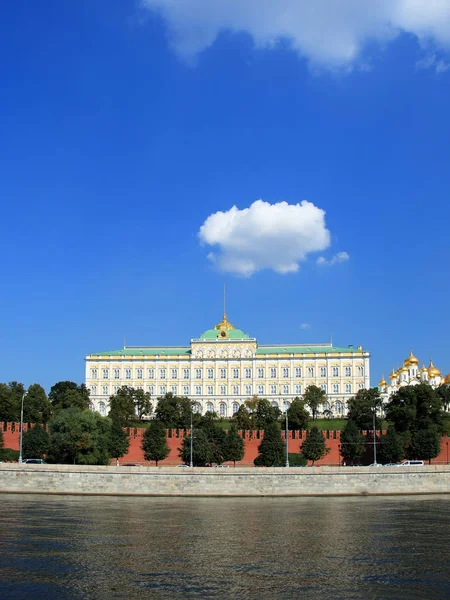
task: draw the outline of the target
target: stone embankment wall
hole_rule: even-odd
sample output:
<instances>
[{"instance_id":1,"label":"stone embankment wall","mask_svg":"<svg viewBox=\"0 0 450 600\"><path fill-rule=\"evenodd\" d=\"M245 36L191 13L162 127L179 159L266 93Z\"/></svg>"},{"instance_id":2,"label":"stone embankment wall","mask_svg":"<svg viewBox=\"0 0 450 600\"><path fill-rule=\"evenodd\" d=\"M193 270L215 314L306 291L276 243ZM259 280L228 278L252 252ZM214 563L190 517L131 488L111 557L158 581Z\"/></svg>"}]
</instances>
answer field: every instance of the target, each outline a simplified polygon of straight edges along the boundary
<instances>
[{"instance_id":1,"label":"stone embankment wall","mask_svg":"<svg viewBox=\"0 0 450 600\"><path fill-rule=\"evenodd\" d=\"M245 443L245 454L243 460L238 462L238 466L253 466L253 462L258 454L258 448L264 436L264 431L246 431L241 433ZM144 429L138 428L130 430L130 445L128 453L119 461L123 464L129 463L152 464L144 460L143 452L141 446ZM326 442L326 446L329 451L324 458L319 461L320 465L338 466L340 462L340 431L323 431ZM160 462L160 466L171 466L181 464L178 451L184 438L190 432L181 430L168 430L167 439L170 450L169 455L166 460ZM19 424L9 423L4 428L4 435L5 447L19 450ZM289 452L298 453L302 443L306 436L306 431L289 431ZM432 464L447 464L449 460L449 437L442 437L440 456L432 460ZM372 432L366 432L367 442L367 452L362 461L365 464L371 463L373 459ZM28 426L24 425L24 432ZM284 440L284 430L282 436Z\"/></svg>"},{"instance_id":2,"label":"stone embankment wall","mask_svg":"<svg viewBox=\"0 0 450 600\"><path fill-rule=\"evenodd\" d=\"M230 469L207 468L120 467L0 464L0 493L59 494L160 496L228 497L233 496L251 497L268 496L278 497L289 496L337 496L431 494L450 494L450 467L436 465L417 467L361 467L277 468Z\"/></svg>"}]
</instances>

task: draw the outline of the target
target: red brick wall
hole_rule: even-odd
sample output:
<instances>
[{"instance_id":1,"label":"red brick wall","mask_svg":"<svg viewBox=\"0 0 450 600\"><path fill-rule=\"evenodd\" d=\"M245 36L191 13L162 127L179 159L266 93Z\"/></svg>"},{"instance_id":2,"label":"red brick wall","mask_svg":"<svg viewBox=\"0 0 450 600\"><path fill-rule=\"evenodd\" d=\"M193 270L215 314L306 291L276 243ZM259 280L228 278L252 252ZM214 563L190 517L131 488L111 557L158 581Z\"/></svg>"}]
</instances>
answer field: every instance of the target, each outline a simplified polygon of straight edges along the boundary
<instances>
[{"instance_id":1,"label":"red brick wall","mask_svg":"<svg viewBox=\"0 0 450 600\"><path fill-rule=\"evenodd\" d=\"M154 464L145 461L141 447L144 429L137 429L135 433L132 428L130 435L130 445L128 453L120 460L121 464L129 463ZM258 447L264 435L263 431L244 432L245 450L244 458L236 465L247 466L252 466L254 460L258 454ZM321 465L340 465L340 459L339 451L340 437L340 431L323 431L326 439L326 445L329 450L328 454L316 464ZM160 466L168 466L182 464L177 452L185 435L184 431L170 430L168 434L168 441L170 453L167 459L159 463ZM19 424L8 424L3 432L4 440L4 447L19 449ZM306 432L289 431L289 453L299 452L302 441L306 437ZM443 437L441 445L441 451L438 457L431 461L436 464L447 464L449 455L449 437ZM372 459L372 452L370 446L367 455L370 463ZM372 432L367 432L370 440ZM24 432L28 426L24 425ZM284 430L282 436L284 440ZM186 431L186 435L190 432Z\"/></svg>"}]
</instances>

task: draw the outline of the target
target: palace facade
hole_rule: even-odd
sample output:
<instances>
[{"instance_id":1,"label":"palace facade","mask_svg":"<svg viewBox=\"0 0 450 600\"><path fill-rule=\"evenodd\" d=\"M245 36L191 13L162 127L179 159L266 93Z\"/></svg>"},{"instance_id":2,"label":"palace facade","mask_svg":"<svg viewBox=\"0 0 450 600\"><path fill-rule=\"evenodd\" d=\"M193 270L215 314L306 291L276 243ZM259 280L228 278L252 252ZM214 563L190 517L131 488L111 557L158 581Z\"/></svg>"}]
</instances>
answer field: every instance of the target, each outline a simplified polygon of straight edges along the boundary
<instances>
[{"instance_id":1,"label":"palace facade","mask_svg":"<svg viewBox=\"0 0 450 600\"><path fill-rule=\"evenodd\" d=\"M122 385L143 389L151 395L154 409L159 397L171 392L176 395L186 396L197 402L201 412L214 411L224 417L232 416L246 399L255 395L266 398L284 411L296 396L301 396L309 385L314 384L326 392L327 400L321 408L322 412L336 416L346 415L346 401L359 390L370 387L370 354L360 346L337 347L330 344L286 344L262 345L230 323L224 313L222 321L196 338L191 339L190 345L177 347L126 346L122 349L92 353L86 356L86 385L90 390L93 409L103 414L108 414L109 399Z\"/></svg>"},{"instance_id":2,"label":"palace facade","mask_svg":"<svg viewBox=\"0 0 450 600\"><path fill-rule=\"evenodd\" d=\"M444 384L450 384L450 373L445 376L442 375L441 370L435 367L431 359L428 368L423 364L419 370L419 359L414 356L411 348L409 356L403 362L402 366L397 369L393 368L389 376L390 384L385 380L384 375L378 384L383 403L388 402L391 396L400 388L405 386L416 385L426 382L434 388Z\"/></svg>"}]
</instances>

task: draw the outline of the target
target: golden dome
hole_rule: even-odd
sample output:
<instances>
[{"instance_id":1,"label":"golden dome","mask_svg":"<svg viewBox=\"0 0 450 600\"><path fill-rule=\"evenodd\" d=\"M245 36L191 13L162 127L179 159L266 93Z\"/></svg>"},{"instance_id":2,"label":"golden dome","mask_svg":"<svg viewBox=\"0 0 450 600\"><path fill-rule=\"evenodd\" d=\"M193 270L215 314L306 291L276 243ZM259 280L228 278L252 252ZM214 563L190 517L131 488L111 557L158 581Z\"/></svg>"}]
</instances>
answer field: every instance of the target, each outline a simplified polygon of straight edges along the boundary
<instances>
[{"instance_id":1,"label":"golden dome","mask_svg":"<svg viewBox=\"0 0 450 600\"><path fill-rule=\"evenodd\" d=\"M446 375L444 379L444 383L446 384L450 384L450 373Z\"/></svg>"},{"instance_id":2,"label":"golden dome","mask_svg":"<svg viewBox=\"0 0 450 600\"><path fill-rule=\"evenodd\" d=\"M432 362L432 360L430 360L430 364L428 368L428 373L430 378L441 376L441 371L437 368L436 368Z\"/></svg>"},{"instance_id":3,"label":"golden dome","mask_svg":"<svg viewBox=\"0 0 450 600\"><path fill-rule=\"evenodd\" d=\"M404 365L404 366L399 369L399 372L408 372L408 367Z\"/></svg>"},{"instance_id":4,"label":"golden dome","mask_svg":"<svg viewBox=\"0 0 450 600\"><path fill-rule=\"evenodd\" d=\"M404 364L406 366L414 365L418 365L419 361L413 354L412 351L412 349L410 349L410 353L408 357L405 359Z\"/></svg>"},{"instance_id":5,"label":"golden dome","mask_svg":"<svg viewBox=\"0 0 450 600\"><path fill-rule=\"evenodd\" d=\"M380 380L378 384L380 388L381 387L385 387L387 385L387 381L385 380L384 375L383 375L381 380Z\"/></svg>"},{"instance_id":6,"label":"golden dome","mask_svg":"<svg viewBox=\"0 0 450 600\"><path fill-rule=\"evenodd\" d=\"M428 370L426 366L425 368L425 366L423 363L421 370L420 368L420 372L426 372Z\"/></svg>"},{"instance_id":7,"label":"golden dome","mask_svg":"<svg viewBox=\"0 0 450 600\"><path fill-rule=\"evenodd\" d=\"M398 373L395 371L394 366L392 370L392 371L389 376L390 379L394 379L394 378L398 377Z\"/></svg>"}]
</instances>

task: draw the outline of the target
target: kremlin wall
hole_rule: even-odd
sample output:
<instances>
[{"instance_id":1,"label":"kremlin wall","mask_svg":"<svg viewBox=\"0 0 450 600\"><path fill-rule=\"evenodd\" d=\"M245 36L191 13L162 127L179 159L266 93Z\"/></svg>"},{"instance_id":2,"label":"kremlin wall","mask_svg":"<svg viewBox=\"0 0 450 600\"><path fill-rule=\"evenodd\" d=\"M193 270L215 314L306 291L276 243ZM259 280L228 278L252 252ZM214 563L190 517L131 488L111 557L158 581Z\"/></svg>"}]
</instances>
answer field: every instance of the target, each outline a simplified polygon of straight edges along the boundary
<instances>
[{"instance_id":1,"label":"kremlin wall","mask_svg":"<svg viewBox=\"0 0 450 600\"><path fill-rule=\"evenodd\" d=\"M130 431L130 444L128 452L120 461L121 465L130 464L148 466L153 466L154 462L145 461L141 447L143 434L145 429L138 428ZM253 467L253 462L258 454L258 447L264 436L264 431L247 431L239 433L245 440L245 452L243 460L235 464L240 467ZM330 430L322 432L326 439L326 446L329 450L325 457L316 463L316 465L331 466L338 466L342 464L339 451L340 441L340 431ZM182 464L178 454L178 450L185 435L189 435L189 431L177 430L167 430L167 440L170 450L169 456L163 461L158 462L160 467L172 467ZM3 433L5 448L19 449L19 436L20 424L8 423ZM289 453L299 453L302 442L306 436L306 431L289 431ZM440 465L449 464L449 437L442 437L441 452L436 458L432 460L432 464ZM373 440L372 431L365 432L368 442L367 454L362 456L362 462L368 464L372 463L372 447L370 442ZM285 434L283 430L281 435L285 440ZM24 432L28 426L24 424Z\"/></svg>"}]
</instances>

